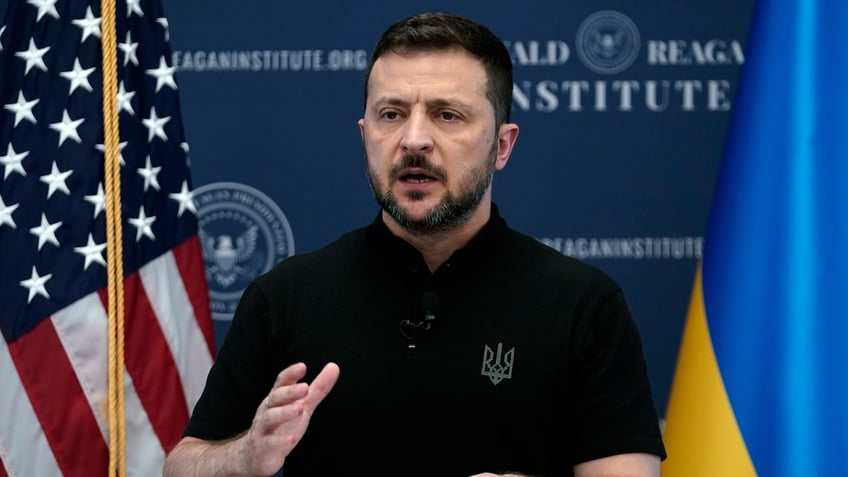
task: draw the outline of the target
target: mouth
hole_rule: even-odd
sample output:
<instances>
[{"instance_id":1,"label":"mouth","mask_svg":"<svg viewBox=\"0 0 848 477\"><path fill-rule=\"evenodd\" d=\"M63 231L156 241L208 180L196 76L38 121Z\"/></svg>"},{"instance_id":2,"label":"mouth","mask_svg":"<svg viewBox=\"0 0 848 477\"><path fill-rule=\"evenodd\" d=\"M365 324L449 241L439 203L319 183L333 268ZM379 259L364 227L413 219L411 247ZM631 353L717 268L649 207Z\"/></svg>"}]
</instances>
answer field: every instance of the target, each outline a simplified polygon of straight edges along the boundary
<instances>
[{"instance_id":1,"label":"mouth","mask_svg":"<svg viewBox=\"0 0 848 477\"><path fill-rule=\"evenodd\" d=\"M409 169L404 169L396 176L399 181L409 184L425 184L438 181L439 179L436 175L429 171L419 168L407 168Z\"/></svg>"}]
</instances>

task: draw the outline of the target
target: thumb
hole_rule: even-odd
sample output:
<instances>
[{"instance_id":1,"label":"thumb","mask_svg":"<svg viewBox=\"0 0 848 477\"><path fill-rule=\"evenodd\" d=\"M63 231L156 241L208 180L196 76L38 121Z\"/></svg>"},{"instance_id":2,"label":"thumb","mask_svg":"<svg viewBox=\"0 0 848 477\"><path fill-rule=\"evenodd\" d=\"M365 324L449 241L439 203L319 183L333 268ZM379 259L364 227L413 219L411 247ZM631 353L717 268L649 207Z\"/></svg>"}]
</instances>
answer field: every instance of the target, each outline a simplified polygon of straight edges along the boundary
<instances>
[{"instance_id":1,"label":"thumb","mask_svg":"<svg viewBox=\"0 0 848 477\"><path fill-rule=\"evenodd\" d=\"M309 387L308 393L304 399L305 404L312 409L316 408L320 404L333 388L338 379L340 372L338 365L332 362L326 364L319 374L315 377Z\"/></svg>"}]
</instances>

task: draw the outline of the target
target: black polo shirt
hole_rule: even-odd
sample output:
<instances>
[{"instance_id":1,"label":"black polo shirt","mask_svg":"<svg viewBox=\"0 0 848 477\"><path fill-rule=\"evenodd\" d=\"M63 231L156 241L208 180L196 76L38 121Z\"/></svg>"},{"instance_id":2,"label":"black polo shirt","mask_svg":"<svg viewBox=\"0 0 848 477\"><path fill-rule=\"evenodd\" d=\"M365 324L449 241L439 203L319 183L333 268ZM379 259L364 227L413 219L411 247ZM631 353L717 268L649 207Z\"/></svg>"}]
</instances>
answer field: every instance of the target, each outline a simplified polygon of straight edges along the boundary
<instances>
[{"instance_id":1,"label":"black polo shirt","mask_svg":"<svg viewBox=\"0 0 848 477\"><path fill-rule=\"evenodd\" d=\"M296 361L306 362L309 382L327 361L337 362L342 372L336 386L314 414L308 431L284 464L284 477L307 475L377 475L466 476L481 472L519 472L536 475L571 475L573 464L618 453L645 452L664 455L640 339L620 288L603 272L559 253L531 238L509 228L493 206L491 219L468 245L455 253L432 275L415 248L390 233L379 217L370 226L350 232L320 250L291 257L254 281L244 294L229 331L185 434L204 439L225 439L245 431L279 371Z\"/></svg>"}]
</instances>

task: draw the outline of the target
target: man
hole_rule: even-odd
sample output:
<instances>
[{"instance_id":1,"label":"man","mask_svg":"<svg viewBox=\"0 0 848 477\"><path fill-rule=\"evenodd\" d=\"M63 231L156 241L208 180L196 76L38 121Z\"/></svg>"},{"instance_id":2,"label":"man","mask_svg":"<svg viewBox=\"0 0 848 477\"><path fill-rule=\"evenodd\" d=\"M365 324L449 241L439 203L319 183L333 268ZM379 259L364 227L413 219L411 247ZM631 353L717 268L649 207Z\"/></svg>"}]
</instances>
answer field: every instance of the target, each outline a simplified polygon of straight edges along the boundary
<instances>
[{"instance_id":1,"label":"man","mask_svg":"<svg viewBox=\"0 0 848 477\"><path fill-rule=\"evenodd\" d=\"M270 475L282 466L286 477L305 475L386 475L467 476L480 473L595 476L658 476L663 450L639 337L620 290L607 276L508 228L492 202L492 176L506 166L519 132L509 120L512 86L512 63L501 41L484 27L456 15L423 13L390 26L375 48L366 78L364 118L358 121L365 149L367 175L382 210L371 226L350 232L321 250L289 258L248 287L182 441L167 458L165 475Z\"/></svg>"}]
</instances>

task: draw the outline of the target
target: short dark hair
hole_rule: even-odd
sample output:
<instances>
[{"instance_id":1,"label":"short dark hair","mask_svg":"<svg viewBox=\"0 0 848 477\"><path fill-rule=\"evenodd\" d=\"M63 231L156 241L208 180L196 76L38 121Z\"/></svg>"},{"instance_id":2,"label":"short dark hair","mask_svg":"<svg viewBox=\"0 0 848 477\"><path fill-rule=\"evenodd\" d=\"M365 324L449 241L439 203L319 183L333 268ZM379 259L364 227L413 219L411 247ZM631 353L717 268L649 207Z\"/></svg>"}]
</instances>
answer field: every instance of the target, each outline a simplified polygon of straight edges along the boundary
<instances>
[{"instance_id":1,"label":"short dark hair","mask_svg":"<svg viewBox=\"0 0 848 477\"><path fill-rule=\"evenodd\" d=\"M503 42L486 27L467 18L452 13L423 13L408 17L390 26L379 39L371 56L366 72L364 97L367 105L370 75L374 64L379 58L391 52L400 54L417 51L444 50L454 48L462 48L480 60L485 68L488 81L486 95L494 107L496 127L509 121L511 111L513 83L511 58Z\"/></svg>"}]
</instances>

